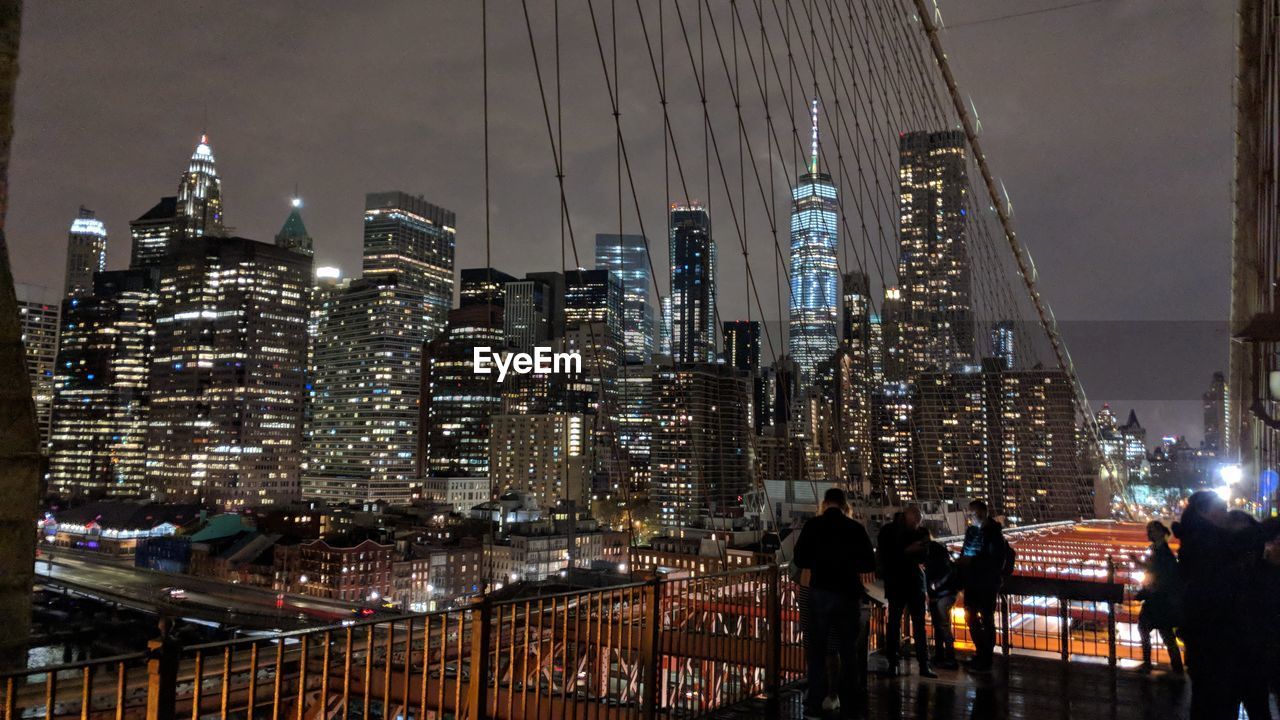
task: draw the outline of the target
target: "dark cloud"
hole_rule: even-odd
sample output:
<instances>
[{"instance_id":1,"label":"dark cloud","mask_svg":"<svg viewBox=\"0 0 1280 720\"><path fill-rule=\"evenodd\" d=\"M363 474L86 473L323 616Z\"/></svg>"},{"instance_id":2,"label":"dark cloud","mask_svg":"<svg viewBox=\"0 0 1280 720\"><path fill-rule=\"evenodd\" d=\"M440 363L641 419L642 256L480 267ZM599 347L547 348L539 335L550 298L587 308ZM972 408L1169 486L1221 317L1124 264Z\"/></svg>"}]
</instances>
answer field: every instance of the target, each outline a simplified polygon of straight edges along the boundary
<instances>
[{"instance_id":1,"label":"dark cloud","mask_svg":"<svg viewBox=\"0 0 1280 720\"><path fill-rule=\"evenodd\" d=\"M26 4L9 229L19 281L61 286L64 229L80 203L97 210L111 232L110 265L128 263L127 222L175 189L187 156L206 124L223 175L226 218L239 234L269 240L283 221L294 185L300 187L320 260L357 272L363 193L397 187L458 211L460 267L485 262L478 2L292 0L209 2L47 0ZM1229 3L1189 0L1105 0L1101 3L1028 17L959 27L942 33L959 80L981 114L984 146L1012 198L1020 234L1036 257L1043 292L1063 320L1219 321L1227 315L1229 266L1233 9ZM492 264L515 273L560 266L561 238L554 172L520 4L510 0L490 1ZM613 125L586 0L562 0L565 154L572 228L584 266L592 264L592 237L619 227ZM1121 359L1070 323L1065 329L1092 400L1123 399L1131 378L1143 388L1126 396L1146 403L1153 433L1199 434L1198 392L1225 363L1225 346L1202 337L1173 344L1157 363L1138 347ZM656 89L631 2L619 2L621 113L647 233L664 272L662 156ZM682 41L669 34L670 96L689 194L712 202L721 257L722 309L726 318L746 314L745 270L738 237L714 163L708 190L698 96ZM765 310L777 307L769 223L749 178L742 226ZM726 162L736 168L737 140L719 60L709 54L710 99ZM958 24L1011 12L1007 0L943 3L944 20ZM553 97L549 1L532 1L547 92ZM623 194L624 230L639 230L628 187ZM594 1L608 55L608 2ZM769 151L762 133L747 139L762 164ZM775 166L775 184L785 189L788 170ZM684 196L672 167L671 197ZM664 17L669 31L677 20L668 2ZM1147 387L1169 385L1163 400ZM655 24L657 3L643 3Z\"/></svg>"}]
</instances>

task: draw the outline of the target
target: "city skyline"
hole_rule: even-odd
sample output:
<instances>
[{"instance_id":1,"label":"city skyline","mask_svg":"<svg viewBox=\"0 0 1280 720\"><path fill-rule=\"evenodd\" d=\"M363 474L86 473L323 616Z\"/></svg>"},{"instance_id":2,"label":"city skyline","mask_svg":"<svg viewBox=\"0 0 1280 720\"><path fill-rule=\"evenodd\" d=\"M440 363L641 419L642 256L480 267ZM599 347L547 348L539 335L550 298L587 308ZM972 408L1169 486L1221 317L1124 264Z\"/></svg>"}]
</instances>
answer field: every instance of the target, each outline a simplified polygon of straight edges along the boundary
<instances>
[{"instance_id":1,"label":"city skyline","mask_svg":"<svg viewBox=\"0 0 1280 720\"><path fill-rule=\"evenodd\" d=\"M100 151L85 148L82 144L102 132L87 133L43 132L43 138L56 137L75 153L74 173L63 152L40 152L63 178L54 183L40 182L41 173L32 168L32 136L24 135L22 115L30 107L36 122L46 123L45 110L51 100L41 88L30 84L34 75L27 74L19 93L20 122L15 147L13 218L10 231L19 281L56 286L61 264L55 257L52 268L42 268L30 250L55 232L55 222L33 223L35 215L27 209L56 201L65 209L57 213L42 213L42 217L55 219L62 232L74 208L82 203L98 211L112 237L108 266L113 269L125 266L120 259L128 244L123 242L127 221L144 213L161 196L175 192L174 153L188 153L202 128L208 131L218 156L220 173L228 179L224 189L228 210L225 220L239 234L268 241L280 224L296 185L306 202L307 228L316 236L317 264L341 266L348 276L355 275L355 263L350 261L359 236L347 230L358 213L350 212L364 192L396 186L431 197L459 212L461 267L474 266L483 232L482 214L476 212L477 182L473 163L459 162L463 155L460 151L444 149L458 159L430 164L435 169L401 181L401 172L376 152L372 153L376 162L365 162L366 169L353 173L342 173L340 178L323 177L315 163L328 164L334 157L325 150L340 143L319 141L322 136L335 140L334 131L314 126L301 130L291 114L277 115L278 123L257 121L252 125L227 126L234 102L219 107L219 103L189 101L184 104L193 109L187 121L171 112L164 113L164 122L148 108L155 122L130 121L128 127L144 126L148 129L147 150L107 160ZM1008 95L991 95L995 82L974 88L976 105L985 123L984 142L990 152L999 156L1010 195L1016 206L1019 224L1036 253L1041 268L1066 268L1071 263L1060 254L1073 245L1094 242L1091 237L1112 238L1117 233L1073 232L1071 242L1060 236L1056 242L1050 229L1035 220L1061 211L1062 197L1058 194L1037 193L1036 175L1018 169L1024 153L1002 151L1002 147L1017 149L1032 138L1046 136L1061 124L1047 123L1043 132L1026 133L1027 141L1008 133L1031 119L1002 109L1017 88L1026 97L1026 87L1009 88ZM1064 278L1080 274L1063 271L1045 272L1042 280L1044 294L1051 299L1060 318L1103 317L1111 313L1131 313L1159 319L1161 313L1178 317L1194 316L1206 312L1204 303L1179 304L1178 295L1200 296L1186 291L1185 282L1180 292L1169 292L1167 282L1138 294L1124 288L1118 277L1105 275L1115 267L1126 267L1124 262L1103 262L1099 260L1078 268L1097 279L1095 291L1085 294L1071 291ZM1125 376L1135 377L1162 366L1149 360L1133 362L1116 369L1097 367L1106 364L1099 353L1075 344L1075 359L1095 405L1106 399L1123 406L1125 398L1106 389L1123 389ZM732 312L727 309L742 306L741 259L733 246L727 207L720 192L711 197L713 221L723 234L720 257L722 284L719 294L723 320L747 316L744 312ZM1136 16L1118 15L1102 7L1057 14L1052 23L1028 20L1013 21L1032 31L1030 37L1005 41L1021 46L1034 44L1034 38L1045 39L1053 23L1084 28L1092 27L1091 23L1114 22L1123 25L1137 21L1152 22L1139 7ZM1140 406L1140 412L1152 427L1171 428L1174 434L1198 435L1200 383L1192 386L1183 382L1167 391L1190 408L1167 415L1169 421L1161 422L1161 414ZM494 219L494 266L515 268L502 260L523 252L524 243L513 242L511 217L527 215L520 208L524 200L509 193L500 193ZM967 65L982 69L983 77L1001 77L999 72L987 72L1000 53L963 52L965 43L978 42L977 38L1006 36L995 27L979 26L949 31L947 38L955 52L962 81ZM24 41L24 54L35 53L45 74L71 72L79 61L65 59L45 64L45 54L55 41L52 36L41 36L41 30L51 18L46 12L58 13L54 3L49 11L32 7L27 20L30 31ZM1230 28L1230 13L1197 9L1179 13L1177 18L1156 18L1162 26L1185 32L1186 27L1208 27L1214 30L1202 42L1206 43L1224 38L1229 42ZM597 221L575 220L581 265L589 265L590 248L583 238L617 225L617 218L609 219L611 203L605 198L598 209L589 209L590 203L579 201L571 211L597 215ZM571 183L612 176L611 162L600 145L599 172L585 170L584 159L593 156L591 151L571 145L572 158L567 171ZM532 215L540 219L533 225L546 230L527 240L547 251L547 258L560 258L559 240L552 202L550 216L544 211ZM1146 256L1146 242L1119 243L1110 242L1099 245L1099 252L1127 252ZM64 29L72 35L89 28L79 23L101 20L94 28L111 27L111 17L96 17L91 10ZM1200 358L1215 353L1185 353L1205 366L1193 375L1200 377L1224 367L1226 361ZM117 180L95 183L90 190L76 189L67 181L71 178L102 176L109 171ZM476 88L454 85L440 91L458 94L469 103ZM652 239L661 235L662 225L650 217L645 219L645 234ZM465 137L475 126L471 122L470 129L441 128L429 136L443 139L455 131ZM394 137L401 127L383 117L377 131ZM1159 233L1152 226L1143 233L1164 238L1185 237L1192 231L1180 229L1174 233ZM959 24L970 10L945 8L949 21ZM272 22L283 22L288 13L269 9L264 19L268 28ZM324 33L316 26L310 24L300 31L309 42ZM1166 102L1180 94L1161 84L1161 93L1154 102ZM114 187L127 187L128 201L110 201ZM32 196L26 194L33 187L50 188L34 206ZM449 13L445 19L460 22L473 22L469 13ZM1087 213L1073 213L1072 228L1091 221ZM226 20L213 17L213 35L226 31ZM510 52L514 58L527 57L527 49L513 43ZM1201 83L1208 72L1199 70L1182 75ZM1168 240L1193 257L1197 246ZM1067 133L1054 144L1071 147L1070 141L1080 135ZM339 192L336 186L348 186L352 183L362 185L357 193ZM992 14L980 3L971 11L974 18ZM1050 98L1050 106L1057 109L1072 96L1070 91L1061 99ZM461 181L457 189L436 193L445 182ZM495 94L509 88L510 78L497 80ZM307 80L299 80L300 86L285 91L293 97L304 90ZM766 297L762 304L770 307L768 283L760 285ZM753 248L753 256L766 257L765 246ZM1169 129L1147 133L1154 137L1169 137ZM525 183L524 176L519 172L512 174L511 182ZM270 86L279 88L285 77L270 78ZM1213 133L1216 142L1226 143L1227 133ZM1189 228L1204 227L1206 222L1180 223ZM1062 44L1051 44L1052 52L1066 52ZM1139 107L1145 99L1139 98L1124 107ZM200 108L205 104L210 106L206 121ZM1108 181L1119 182L1124 176L1122 171ZM599 80L583 69L584 79ZM1193 261L1185 264L1203 268L1203 263ZM385 180L375 176L375 169L380 168ZM129 88L129 83L116 83L115 87ZM181 105L181 98L175 96L173 106ZM1070 343L1072 331L1069 323L1066 330ZM641 228L627 227L624 232L635 232ZM446 72L448 66L440 64L438 72ZM573 191L581 196L581 186L574 186ZM248 99L265 97L259 91ZM58 128L60 123L49 121L49 127ZM607 143L608 155L612 155L612 142ZM1229 92L1223 82L1220 94ZM1147 116L1146 123L1160 122ZM778 344L778 333L774 331L774 344ZM249 164L247 158L262 158ZM542 162L540 154L531 157ZM763 225L753 218L753 225ZM676 82L689 82L687 77Z\"/></svg>"},{"instance_id":2,"label":"city skyline","mask_svg":"<svg viewBox=\"0 0 1280 720\"><path fill-rule=\"evenodd\" d=\"M136 1L0 3L0 117L0 333L7 378L0 506L0 670L9 671L5 706L24 718L143 712L152 720L214 712L529 718L544 711L700 718L746 712L790 720L916 713L953 716L1183 714L1238 700L1255 716L1266 690L1270 612L1250 601L1229 612L1169 613L1254 596L1280 566L1280 340L1275 332L1280 249L1279 114L1280 0L1238 0L1238 13L1145 0L860 2L412 3ZM1082 662L1110 694L1062 681Z\"/></svg>"}]
</instances>

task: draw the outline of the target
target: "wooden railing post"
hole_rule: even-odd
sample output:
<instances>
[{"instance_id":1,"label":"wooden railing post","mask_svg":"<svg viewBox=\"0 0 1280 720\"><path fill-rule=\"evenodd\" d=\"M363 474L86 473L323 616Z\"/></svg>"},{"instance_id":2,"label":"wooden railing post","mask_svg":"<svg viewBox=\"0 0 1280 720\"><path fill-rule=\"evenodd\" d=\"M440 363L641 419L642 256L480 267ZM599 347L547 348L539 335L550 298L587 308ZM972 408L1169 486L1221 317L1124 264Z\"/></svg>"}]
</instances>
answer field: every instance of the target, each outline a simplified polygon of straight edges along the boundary
<instances>
[{"instance_id":1,"label":"wooden railing post","mask_svg":"<svg viewBox=\"0 0 1280 720\"><path fill-rule=\"evenodd\" d=\"M486 597L472 609L470 672L468 691L468 707L466 716L468 720L487 720L488 681L490 672L491 640L491 631L490 627L493 614L492 602ZM387 663L392 660L388 656Z\"/></svg>"},{"instance_id":2,"label":"wooden railing post","mask_svg":"<svg viewBox=\"0 0 1280 720\"><path fill-rule=\"evenodd\" d=\"M774 563L769 565L766 575L767 590L766 595L766 644L765 683L767 696L766 715L771 720L781 717L781 696L782 684L781 673L782 627L781 588L782 576L778 565Z\"/></svg>"},{"instance_id":3,"label":"wooden railing post","mask_svg":"<svg viewBox=\"0 0 1280 720\"><path fill-rule=\"evenodd\" d=\"M179 647L170 633L168 618L162 618L160 625L160 635L148 642L147 659L148 680L147 685L146 720L175 720L176 690L179 661ZM53 708L48 708L51 715Z\"/></svg>"},{"instance_id":4,"label":"wooden railing post","mask_svg":"<svg viewBox=\"0 0 1280 720\"><path fill-rule=\"evenodd\" d=\"M640 703L641 716L643 720L654 720L657 716L657 707L660 696L659 687L662 681L661 616L661 587L659 579L655 578L646 585L643 592L645 624L643 630L640 658L643 671L643 682Z\"/></svg>"}]
</instances>

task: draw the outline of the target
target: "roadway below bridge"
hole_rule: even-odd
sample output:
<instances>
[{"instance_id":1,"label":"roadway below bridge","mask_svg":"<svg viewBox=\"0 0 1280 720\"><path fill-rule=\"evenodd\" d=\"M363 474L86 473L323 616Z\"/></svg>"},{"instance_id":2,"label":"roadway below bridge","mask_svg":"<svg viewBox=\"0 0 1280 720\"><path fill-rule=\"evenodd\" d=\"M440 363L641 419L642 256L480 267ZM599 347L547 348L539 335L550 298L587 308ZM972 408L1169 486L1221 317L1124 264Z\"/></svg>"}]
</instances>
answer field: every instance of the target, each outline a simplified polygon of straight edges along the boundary
<instances>
[{"instance_id":1,"label":"roadway below bridge","mask_svg":"<svg viewBox=\"0 0 1280 720\"><path fill-rule=\"evenodd\" d=\"M37 584L145 612L185 618L192 621L242 627L249 630L289 630L331 623L354 617L353 613L366 605L277 592L268 589L226 582L217 579L166 573L124 565L90 555L42 548L43 555L35 564ZM181 589L184 598L171 597L171 588Z\"/></svg>"}]
</instances>

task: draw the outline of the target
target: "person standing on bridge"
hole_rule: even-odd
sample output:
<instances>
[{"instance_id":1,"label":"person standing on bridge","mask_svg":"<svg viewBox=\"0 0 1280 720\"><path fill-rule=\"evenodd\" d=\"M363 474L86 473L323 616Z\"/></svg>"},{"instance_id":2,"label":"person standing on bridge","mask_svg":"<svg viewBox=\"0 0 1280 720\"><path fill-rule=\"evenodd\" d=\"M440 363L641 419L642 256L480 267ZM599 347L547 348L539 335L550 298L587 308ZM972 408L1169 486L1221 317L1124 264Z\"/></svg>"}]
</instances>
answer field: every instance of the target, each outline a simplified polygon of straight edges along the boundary
<instances>
[{"instance_id":1,"label":"person standing on bridge","mask_svg":"<svg viewBox=\"0 0 1280 720\"><path fill-rule=\"evenodd\" d=\"M958 665L955 656L951 611L958 599L959 584L950 549L930 536L926 552L925 566L926 580L928 587L928 605L934 632L934 666L946 669L957 669Z\"/></svg>"},{"instance_id":2,"label":"person standing on bridge","mask_svg":"<svg viewBox=\"0 0 1280 720\"><path fill-rule=\"evenodd\" d=\"M960 567L964 591L964 605L967 623L976 652L970 667L974 672L989 672L992 668L996 635L994 618L999 591L1002 586L1008 547L1004 538L1002 526L989 515L989 508L985 500L975 499L969 505L970 526L966 529L961 556L957 562Z\"/></svg>"},{"instance_id":3,"label":"person standing on bridge","mask_svg":"<svg viewBox=\"0 0 1280 720\"><path fill-rule=\"evenodd\" d=\"M1146 534L1151 543L1148 556L1144 563L1144 576L1143 587L1137 594L1137 599L1143 601L1138 621L1143 658L1142 670L1149 673L1151 669L1151 635L1153 631L1158 631L1169 653L1171 671L1180 676L1183 672L1182 660L1174 628L1180 625L1181 585L1178 561L1167 541L1171 531L1157 519L1147 523Z\"/></svg>"},{"instance_id":4,"label":"person standing on bridge","mask_svg":"<svg viewBox=\"0 0 1280 720\"><path fill-rule=\"evenodd\" d=\"M1260 581L1264 563L1265 539L1261 525L1247 514L1229 512L1226 502L1214 491L1204 490L1194 493L1172 531L1181 540L1180 561L1184 579L1183 602L1184 621L1180 630L1187 649L1187 663L1192 689L1190 715L1193 720L1213 720L1237 717L1242 703L1251 720L1269 720L1271 716L1266 695L1266 683L1274 669L1267 666L1266 634L1261 627Z\"/></svg>"},{"instance_id":5,"label":"person standing on bridge","mask_svg":"<svg viewBox=\"0 0 1280 720\"><path fill-rule=\"evenodd\" d=\"M930 678L938 677L930 668L925 623L927 587L923 565L927 553L928 531L921 527L922 515L919 507L912 505L903 510L902 517L884 528L878 537L879 561L888 607L886 658L888 662L887 675L896 676L899 672L899 653L901 642L901 626L904 610L909 614L914 648L920 676Z\"/></svg>"},{"instance_id":6,"label":"person standing on bridge","mask_svg":"<svg viewBox=\"0 0 1280 720\"><path fill-rule=\"evenodd\" d=\"M823 496L822 513L806 522L796 543L794 559L796 566L807 572L809 592L809 622L804 631L808 684L805 702L805 717L821 717L823 704L830 686L835 685L843 714L853 716L866 706L865 684L866 666L865 651L860 654L868 629L869 611L866 606L867 596L860 575L875 570L874 550L865 527L850 517L850 509L844 490L832 488ZM829 638L836 641L840 658L840 673L838 678L827 677L827 659Z\"/></svg>"}]
</instances>

